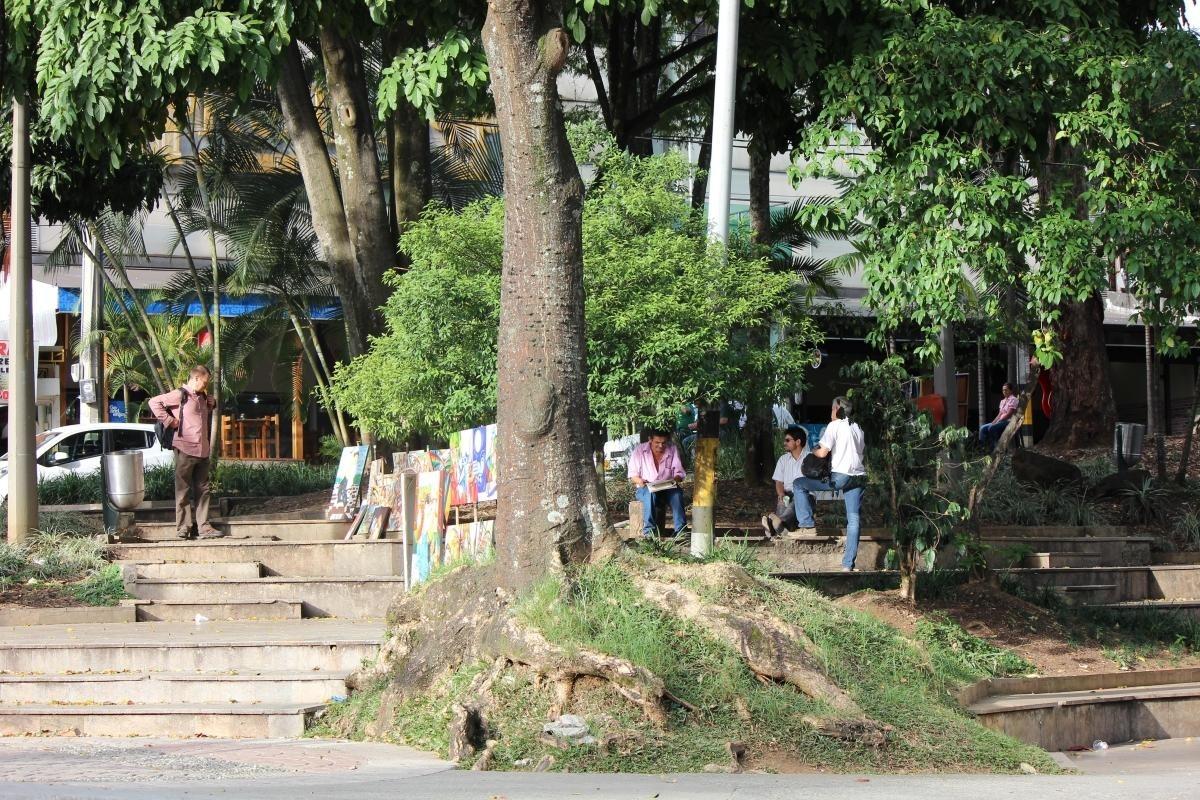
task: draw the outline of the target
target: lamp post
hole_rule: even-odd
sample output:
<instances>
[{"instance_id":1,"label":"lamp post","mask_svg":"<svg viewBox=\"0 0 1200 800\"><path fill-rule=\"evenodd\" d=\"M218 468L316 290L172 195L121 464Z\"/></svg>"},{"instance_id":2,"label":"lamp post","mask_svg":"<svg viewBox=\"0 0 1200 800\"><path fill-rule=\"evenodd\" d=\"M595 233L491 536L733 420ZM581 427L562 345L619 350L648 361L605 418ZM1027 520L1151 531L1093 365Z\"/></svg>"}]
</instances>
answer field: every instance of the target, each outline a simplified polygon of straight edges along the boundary
<instances>
[{"instance_id":1,"label":"lamp post","mask_svg":"<svg viewBox=\"0 0 1200 800\"><path fill-rule=\"evenodd\" d=\"M28 113L24 97L18 97L13 104L11 235L9 341L10 374L9 381L8 542L19 543L38 525L38 511L35 454L35 380L32 321L32 274L30 228L30 167Z\"/></svg>"},{"instance_id":2,"label":"lamp post","mask_svg":"<svg viewBox=\"0 0 1200 800\"><path fill-rule=\"evenodd\" d=\"M718 14L717 54L712 121L712 143L709 175L708 234L710 242L721 248L721 258L726 258L724 250L728 242L729 217L740 4L742 0L720 0ZM690 553L701 558L712 550L715 533L716 467L719 444L719 402L716 408L706 407L699 420L694 466L694 489Z\"/></svg>"}]
</instances>

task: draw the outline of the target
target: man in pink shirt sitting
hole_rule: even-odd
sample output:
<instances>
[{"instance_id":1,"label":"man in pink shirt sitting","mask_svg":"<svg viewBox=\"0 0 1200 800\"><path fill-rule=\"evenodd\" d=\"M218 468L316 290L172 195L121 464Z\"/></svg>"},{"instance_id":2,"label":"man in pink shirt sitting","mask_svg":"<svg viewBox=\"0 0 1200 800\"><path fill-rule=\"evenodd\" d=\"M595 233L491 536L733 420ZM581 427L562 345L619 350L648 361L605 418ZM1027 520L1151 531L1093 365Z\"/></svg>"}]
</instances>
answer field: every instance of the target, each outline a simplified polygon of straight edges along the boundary
<instances>
[{"instance_id":1,"label":"man in pink shirt sitting","mask_svg":"<svg viewBox=\"0 0 1200 800\"><path fill-rule=\"evenodd\" d=\"M1018 406L1018 398L1015 394L1012 385L1006 382L1002 387L1002 399L1000 403L998 416L991 422L981 425L978 434L978 439L981 446L987 447L989 451L994 450L1010 419L1016 413Z\"/></svg>"},{"instance_id":2,"label":"man in pink shirt sitting","mask_svg":"<svg viewBox=\"0 0 1200 800\"><path fill-rule=\"evenodd\" d=\"M685 474L678 449L670 440L670 434L661 430L651 430L647 441L640 444L633 450L628 463L628 476L636 488L635 494L643 509L643 535L649 537L657 533L656 512L664 503L668 503L672 511L675 535L680 535L686 526L686 521L681 484Z\"/></svg>"},{"instance_id":3,"label":"man in pink shirt sitting","mask_svg":"<svg viewBox=\"0 0 1200 800\"><path fill-rule=\"evenodd\" d=\"M205 393L211 376L209 370L203 364L191 368L189 379L183 388L153 397L149 401L150 408L155 417L166 426L175 430L172 447L174 451L177 537L184 539L190 538L192 526L196 525L200 538L214 538L224 536L209 522L210 490L209 474L210 466L210 424L211 410L216 404L215 398Z\"/></svg>"}]
</instances>

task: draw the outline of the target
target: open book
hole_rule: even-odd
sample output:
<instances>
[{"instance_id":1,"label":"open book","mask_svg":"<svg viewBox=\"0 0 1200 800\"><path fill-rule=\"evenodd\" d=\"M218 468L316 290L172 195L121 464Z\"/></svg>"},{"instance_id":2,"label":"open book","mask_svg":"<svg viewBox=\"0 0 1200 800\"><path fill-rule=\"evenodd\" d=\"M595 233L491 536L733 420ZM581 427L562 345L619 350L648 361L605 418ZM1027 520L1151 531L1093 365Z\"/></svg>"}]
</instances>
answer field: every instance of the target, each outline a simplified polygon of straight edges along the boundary
<instances>
[{"instance_id":1,"label":"open book","mask_svg":"<svg viewBox=\"0 0 1200 800\"><path fill-rule=\"evenodd\" d=\"M657 492L668 489L675 488L677 483L672 479L668 479L666 480L654 481L645 483L650 492Z\"/></svg>"}]
</instances>

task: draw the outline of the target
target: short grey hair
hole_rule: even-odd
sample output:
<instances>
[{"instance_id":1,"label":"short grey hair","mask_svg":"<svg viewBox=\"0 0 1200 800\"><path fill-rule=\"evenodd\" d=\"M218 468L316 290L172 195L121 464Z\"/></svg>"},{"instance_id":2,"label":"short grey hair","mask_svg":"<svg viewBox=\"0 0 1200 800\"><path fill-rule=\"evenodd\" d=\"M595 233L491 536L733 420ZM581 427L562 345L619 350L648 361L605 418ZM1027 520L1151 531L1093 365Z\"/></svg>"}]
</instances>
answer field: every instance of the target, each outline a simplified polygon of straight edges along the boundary
<instances>
[{"instance_id":1,"label":"short grey hair","mask_svg":"<svg viewBox=\"0 0 1200 800\"><path fill-rule=\"evenodd\" d=\"M208 367L202 364L197 364L190 369L189 374L190 377L198 377L200 376L211 377L211 372Z\"/></svg>"},{"instance_id":2,"label":"short grey hair","mask_svg":"<svg viewBox=\"0 0 1200 800\"><path fill-rule=\"evenodd\" d=\"M838 396L833 399L833 404L836 410L839 419L847 418L851 416L853 409L853 404L844 396Z\"/></svg>"}]
</instances>

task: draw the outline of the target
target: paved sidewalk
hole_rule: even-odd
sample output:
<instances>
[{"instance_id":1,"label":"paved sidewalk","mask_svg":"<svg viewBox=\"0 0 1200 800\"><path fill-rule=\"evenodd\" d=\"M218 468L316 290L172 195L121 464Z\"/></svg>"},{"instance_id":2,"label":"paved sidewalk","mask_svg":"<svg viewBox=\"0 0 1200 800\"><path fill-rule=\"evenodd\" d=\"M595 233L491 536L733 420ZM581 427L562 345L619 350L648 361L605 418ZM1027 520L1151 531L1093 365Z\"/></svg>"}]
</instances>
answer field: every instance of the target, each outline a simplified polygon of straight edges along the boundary
<instances>
[{"instance_id":1,"label":"paved sidewalk","mask_svg":"<svg viewBox=\"0 0 1200 800\"><path fill-rule=\"evenodd\" d=\"M60 800L82 798L112 800L168 800L206 798L281 800L349 798L356 800L553 800L578 797L593 800L765 800L859 800L864 797L897 800L1101 800L1195 800L1200 794L1200 764L1195 757L1197 744L1184 741L1154 743L1154 747L1129 745L1082 756L1086 769L1110 773L1061 776L921 775L904 776L804 775L634 775L483 773L456 770L428 754L390 745L319 740L273 741L0 738L0 798L7 800Z\"/></svg>"}]
</instances>

